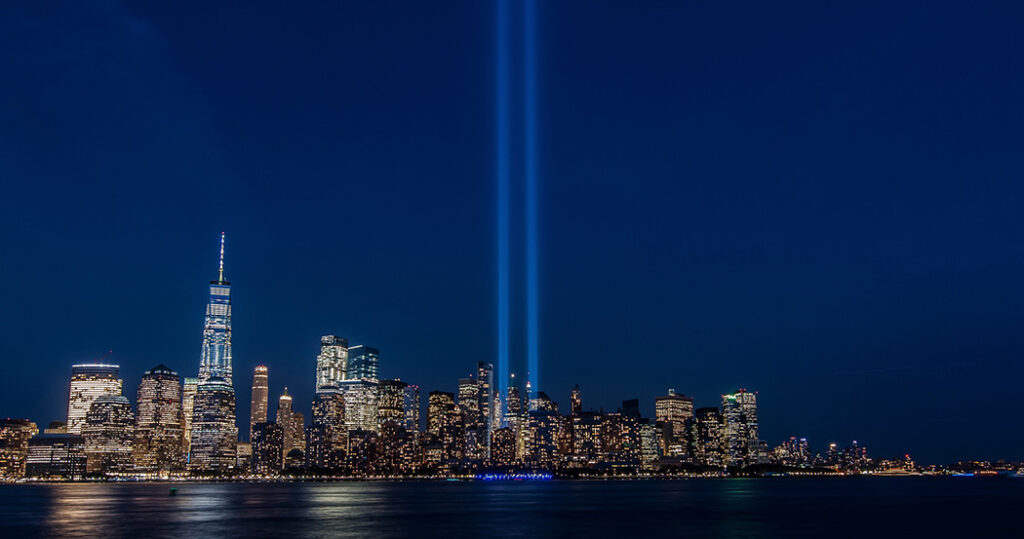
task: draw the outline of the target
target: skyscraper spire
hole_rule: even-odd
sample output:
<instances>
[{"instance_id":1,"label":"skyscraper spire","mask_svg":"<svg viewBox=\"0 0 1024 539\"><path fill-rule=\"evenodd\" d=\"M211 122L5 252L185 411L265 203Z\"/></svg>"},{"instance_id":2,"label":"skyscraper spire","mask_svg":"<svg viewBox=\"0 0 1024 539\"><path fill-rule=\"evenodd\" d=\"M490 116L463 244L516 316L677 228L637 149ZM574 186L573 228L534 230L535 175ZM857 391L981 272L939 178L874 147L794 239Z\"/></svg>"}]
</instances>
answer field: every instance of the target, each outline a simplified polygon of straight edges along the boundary
<instances>
[{"instance_id":1,"label":"skyscraper spire","mask_svg":"<svg viewBox=\"0 0 1024 539\"><path fill-rule=\"evenodd\" d=\"M220 243L219 271L219 275L218 282L223 283L224 281L223 269L224 263L224 250L225 236L225 232L222 231Z\"/></svg>"}]
</instances>

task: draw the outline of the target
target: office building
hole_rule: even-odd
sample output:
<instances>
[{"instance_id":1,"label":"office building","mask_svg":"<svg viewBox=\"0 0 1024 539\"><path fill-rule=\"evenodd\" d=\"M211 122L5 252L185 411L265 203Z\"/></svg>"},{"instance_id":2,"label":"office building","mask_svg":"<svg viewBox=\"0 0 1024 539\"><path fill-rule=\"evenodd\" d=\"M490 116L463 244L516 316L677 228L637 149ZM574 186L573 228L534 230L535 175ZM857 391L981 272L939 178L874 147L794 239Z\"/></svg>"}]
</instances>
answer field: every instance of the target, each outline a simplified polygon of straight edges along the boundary
<instances>
[{"instance_id":1,"label":"office building","mask_svg":"<svg viewBox=\"0 0 1024 539\"><path fill-rule=\"evenodd\" d=\"M325 386L337 386L342 381L347 379L349 353L348 351L348 339L332 335L321 336L321 351L317 357L315 390Z\"/></svg>"},{"instance_id":2,"label":"office building","mask_svg":"<svg viewBox=\"0 0 1024 539\"><path fill-rule=\"evenodd\" d=\"M255 366L253 377L251 396L250 421L250 441L251 441L253 426L257 423L266 422L268 415L268 402L269 394L268 369L265 365Z\"/></svg>"},{"instance_id":3,"label":"office building","mask_svg":"<svg viewBox=\"0 0 1024 539\"><path fill-rule=\"evenodd\" d=\"M148 371L142 376L137 393L137 413L133 454L135 469L140 472L164 474L183 469L184 465L183 438L183 419L181 403L181 381L179 375L164 365L160 365Z\"/></svg>"},{"instance_id":4,"label":"office building","mask_svg":"<svg viewBox=\"0 0 1024 539\"><path fill-rule=\"evenodd\" d=\"M16 479L25 476L27 459L29 450L29 440L39 432L36 424L26 419L7 419L0 419L0 479Z\"/></svg>"},{"instance_id":5,"label":"office building","mask_svg":"<svg viewBox=\"0 0 1024 539\"><path fill-rule=\"evenodd\" d=\"M409 384L404 389L403 396L404 427L409 434L415 437L421 431L420 412L420 390L418 385Z\"/></svg>"},{"instance_id":6,"label":"office building","mask_svg":"<svg viewBox=\"0 0 1024 539\"><path fill-rule=\"evenodd\" d=\"M45 432L29 440L26 468L26 477L41 479L64 480L79 480L85 477L86 471L86 459L84 447L84 438L80 435L71 434L66 432L49 432Z\"/></svg>"},{"instance_id":7,"label":"office building","mask_svg":"<svg viewBox=\"0 0 1024 539\"><path fill-rule=\"evenodd\" d=\"M236 404L234 390L223 378L213 377L199 383L194 401L191 430L191 446L189 468L192 472L220 474L234 469L236 462L238 434L236 423Z\"/></svg>"},{"instance_id":8,"label":"office building","mask_svg":"<svg viewBox=\"0 0 1024 539\"><path fill-rule=\"evenodd\" d=\"M388 422L392 422L403 426L405 422L405 409L404 405L405 397L405 391L409 384L400 380L381 380L378 384L378 421L381 426Z\"/></svg>"},{"instance_id":9,"label":"office building","mask_svg":"<svg viewBox=\"0 0 1024 539\"><path fill-rule=\"evenodd\" d=\"M252 455L252 463L251 470L253 474L265 476L274 476L279 475L284 466L284 429L272 422L261 422L253 426L252 445L251 449Z\"/></svg>"},{"instance_id":10,"label":"office building","mask_svg":"<svg viewBox=\"0 0 1024 539\"><path fill-rule=\"evenodd\" d=\"M741 389L734 393L722 395L722 414L724 422L723 443L724 455L727 465L733 466L754 464L759 459L758 452L760 448L758 432L756 393Z\"/></svg>"},{"instance_id":11,"label":"office building","mask_svg":"<svg viewBox=\"0 0 1024 539\"><path fill-rule=\"evenodd\" d=\"M70 385L67 424L68 432L75 434L81 434L86 415L93 401L102 396L115 396L122 395L122 381L119 377L119 366L110 364L78 364L72 366L72 374Z\"/></svg>"},{"instance_id":12,"label":"office building","mask_svg":"<svg viewBox=\"0 0 1024 539\"><path fill-rule=\"evenodd\" d=\"M363 345L357 345L348 349L348 363L346 379L353 380L367 380L375 382L379 379L379 350L374 348Z\"/></svg>"},{"instance_id":13,"label":"office building","mask_svg":"<svg viewBox=\"0 0 1024 539\"><path fill-rule=\"evenodd\" d=\"M362 380L345 380L338 383L338 388L344 398L345 408L345 422L347 430L362 430L375 433L379 431L378 414L378 382L364 379Z\"/></svg>"},{"instance_id":14,"label":"office building","mask_svg":"<svg viewBox=\"0 0 1024 539\"><path fill-rule=\"evenodd\" d=\"M187 462L190 451L192 428L192 421L195 397L198 387L198 378L186 377L183 382L182 399L183 433L183 442L182 449Z\"/></svg>"},{"instance_id":15,"label":"office building","mask_svg":"<svg viewBox=\"0 0 1024 539\"><path fill-rule=\"evenodd\" d=\"M670 428L665 449L667 455L679 457L685 456L688 452L687 435L687 427L693 416L693 399L677 392L673 389L669 389L667 396L655 397L655 420L666 425Z\"/></svg>"},{"instance_id":16,"label":"office building","mask_svg":"<svg viewBox=\"0 0 1024 539\"><path fill-rule=\"evenodd\" d=\"M113 396L105 395L94 400L86 416L82 430L86 460L86 469L89 474L117 475L130 473L134 470L132 450L134 437L134 418L129 400L121 395Z\"/></svg>"}]
</instances>

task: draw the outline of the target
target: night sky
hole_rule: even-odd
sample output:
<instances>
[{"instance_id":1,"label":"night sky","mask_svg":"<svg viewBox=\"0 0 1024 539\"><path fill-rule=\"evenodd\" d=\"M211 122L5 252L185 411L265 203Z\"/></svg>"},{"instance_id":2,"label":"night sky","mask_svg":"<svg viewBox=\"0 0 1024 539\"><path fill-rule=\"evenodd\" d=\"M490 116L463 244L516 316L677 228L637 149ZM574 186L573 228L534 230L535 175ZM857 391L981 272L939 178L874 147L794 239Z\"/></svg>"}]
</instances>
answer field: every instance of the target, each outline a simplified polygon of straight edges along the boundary
<instances>
[{"instance_id":1,"label":"night sky","mask_svg":"<svg viewBox=\"0 0 1024 539\"><path fill-rule=\"evenodd\" d=\"M1024 380L1024 164L1023 13L1006 3L797 3L541 1L538 14L539 258L541 388L566 409L572 384L582 385L585 407L612 409L634 396L653 415L653 398L673 386L708 407L739 386L758 391L762 437L773 446L789 435L807 436L813 449L857 439L874 457L909 452L920 461L946 462L962 458L1024 458L1018 409ZM113 353L132 401L142 371L163 362L185 376L197 375L208 281L215 278L219 232L227 231L226 275L233 285L233 350L239 420L247 432L251 369L268 364L272 398L286 385L308 416L320 334L335 333L381 349L381 374L447 392L481 360L496 360L494 15L492 2L459 2L357 2L300 7L287 3L210 3L128 6L113 2L8 5L0 10L0 333L0 415L46 422L65 418L70 365ZM512 167L513 370L522 372L524 357L522 168ZM522 117L519 67L513 77L513 122Z\"/></svg>"}]
</instances>

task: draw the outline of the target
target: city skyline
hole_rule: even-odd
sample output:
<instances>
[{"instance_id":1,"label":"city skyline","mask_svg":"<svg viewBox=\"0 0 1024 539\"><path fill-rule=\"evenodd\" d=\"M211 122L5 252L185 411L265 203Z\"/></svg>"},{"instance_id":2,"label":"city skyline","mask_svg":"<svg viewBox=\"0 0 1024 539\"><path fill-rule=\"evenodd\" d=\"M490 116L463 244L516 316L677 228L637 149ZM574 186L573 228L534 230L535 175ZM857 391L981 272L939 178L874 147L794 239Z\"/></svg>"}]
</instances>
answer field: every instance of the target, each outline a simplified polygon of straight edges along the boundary
<instances>
[{"instance_id":1,"label":"city skyline","mask_svg":"<svg viewBox=\"0 0 1024 539\"><path fill-rule=\"evenodd\" d=\"M925 463L1014 456L1024 437L1012 424L1015 395L990 381L1024 378L1024 239L1021 234L1020 124L1019 8L1003 6L750 5L742 18L720 5L661 4L644 8L601 0L582 8L560 2L508 2L508 167L497 161L496 1L390 7L372 3L279 9L256 3L244 10L202 5L203 18L181 5L76 4L57 11L16 5L0 23L9 82L1 90L0 152L6 189L0 203L5 264L0 264L0 352L5 358L4 414L46 421L66 414L69 366L100 359L119 365L131 401L142 373L160 364L192 379L203 333L196 320L209 304L208 282L216 277L216 233L228 231L225 275L231 282L231 346L237 424L244 437L249 429L249 379L256 364L269 366L272 402L286 385L298 403L311 403L321 337L334 334L379 350L380 379L403 378L429 391L449 391L482 360L499 370L497 172L508 172L508 369L525 381L534 338L542 390L564 407L572 386L580 384L590 406L612 409L635 397L645 416L669 386L694 397L696 409L720 405L721 395L743 387L760 391L758 429L769 437L799 434L815 443L857 437L881 455L910 450ZM527 197L528 148L535 149L536 200Z\"/></svg>"},{"instance_id":2,"label":"city skyline","mask_svg":"<svg viewBox=\"0 0 1024 539\"><path fill-rule=\"evenodd\" d=\"M331 334L320 337L320 353L309 367L316 374L308 427L302 407L284 385L271 420L269 370L264 364L253 367L248 431L242 431L232 382L230 292L224 274L225 232L221 232L218 278L210 283L210 295L204 318L203 344L196 378L184 377L162 364L143 372L134 405L124 394L119 365L107 363L72 364L66 421L54 420L41 432L31 419L7 419L2 434L7 440L23 438L26 453L18 458L17 446L7 442L1 464L6 478L27 474L37 478L56 473L69 480L89 475L153 476L278 474L283 470L371 475L378 466L391 466L389 473L456 474L518 469L528 473L560 473L626 471L649 473L689 466L691 474L771 465L817 473L832 468L843 472L864 469L903 473L918 470L909 453L872 460L857 439L841 450L836 442L827 443L827 451L814 453L806 437L790 436L774 447L760 434L757 392L741 388L721 395L721 407L695 407L694 399L670 387L664 396L654 397L653 414L642 413L639 398L625 399L617 409L585 408L582 389L574 384L562 417L557 402L528 378L522 386L511 372L503 395L494 380L494 365L480 360L469 376L457 378L456 391L432 390L424 402L417 386L400 379L379 379L380 350ZM80 464L68 452L76 439L80 445ZM383 462L369 455L386 452Z\"/></svg>"}]
</instances>

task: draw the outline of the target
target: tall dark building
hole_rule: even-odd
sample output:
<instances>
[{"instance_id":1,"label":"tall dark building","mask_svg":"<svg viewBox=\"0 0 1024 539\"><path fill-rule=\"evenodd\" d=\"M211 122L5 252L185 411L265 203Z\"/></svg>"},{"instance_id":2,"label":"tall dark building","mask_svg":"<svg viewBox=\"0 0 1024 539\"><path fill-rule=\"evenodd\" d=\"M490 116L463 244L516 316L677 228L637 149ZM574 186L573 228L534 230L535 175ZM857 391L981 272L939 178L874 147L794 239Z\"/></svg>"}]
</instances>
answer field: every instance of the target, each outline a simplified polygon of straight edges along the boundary
<instances>
[{"instance_id":1,"label":"tall dark building","mask_svg":"<svg viewBox=\"0 0 1024 539\"><path fill-rule=\"evenodd\" d=\"M582 393L578 384L573 387L570 397L570 414L573 416L578 416L582 411Z\"/></svg>"},{"instance_id":2,"label":"tall dark building","mask_svg":"<svg viewBox=\"0 0 1024 539\"><path fill-rule=\"evenodd\" d=\"M311 426L306 431L306 463L308 467L331 470L338 470L343 466L347 447L348 431L346 426L344 397L337 387L327 385L317 391L312 406Z\"/></svg>"},{"instance_id":3,"label":"tall dark building","mask_svg":"<svg viewBox=\"0 0 1024 539\"><path fill-rule=\"evenodd\" d=\"M137 393L137 413L133 454L136 472L155 473L165 475L170 472L184 469L184 464L182 444L183 438L183 424L181 390L181 381L179 375L164 365L160 365L148 371L142 376Z\"/></svg>"},{"instance_id":4,"label":"tall dark building","mask_svg":"<svg viewBox=\"0 0 1024 539\"><path fill-rule=\"evenodd\" d=\"M265 476L274 476L279 475L284 466L284 430L274 422L262 422L254 425L251 447L252 451L252 473Z\"/></svg>"},{"instance_id":5,"label":"tall dark building","mask_svg":"<svg viewBox=\"0 0 1024 539\"><path fill-rule=\"evenodd\" d=\"M723 433L724 435L724 422L721 412L716 408L710 407L698 408L696 412L693 440L694 456L698 463L709 466L723 466L725 462Z\"/></svg>"}]
</instances>

